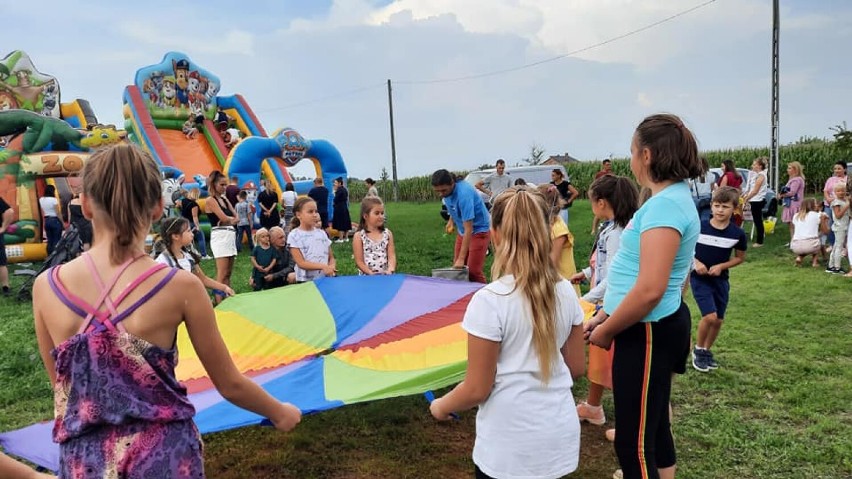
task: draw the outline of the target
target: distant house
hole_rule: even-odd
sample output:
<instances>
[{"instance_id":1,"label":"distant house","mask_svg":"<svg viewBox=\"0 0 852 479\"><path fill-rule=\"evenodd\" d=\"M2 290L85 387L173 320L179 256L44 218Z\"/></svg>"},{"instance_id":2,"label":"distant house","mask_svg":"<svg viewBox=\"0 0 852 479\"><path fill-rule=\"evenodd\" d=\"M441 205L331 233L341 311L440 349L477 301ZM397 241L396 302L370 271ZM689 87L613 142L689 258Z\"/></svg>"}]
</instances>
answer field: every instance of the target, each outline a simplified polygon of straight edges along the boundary
<instances>
[{"instance_id":1,"label":"distant house","mask_svg":"<svg viewBox=\"0 0 852 479\"><path fill-rule=\"evenodd\" d=\"M575 163L581 161L571 156L567 152L561 155L552 155L546 160L541 164L546 165L566 165L570 163Z\"/></svg>"}]
</instances>

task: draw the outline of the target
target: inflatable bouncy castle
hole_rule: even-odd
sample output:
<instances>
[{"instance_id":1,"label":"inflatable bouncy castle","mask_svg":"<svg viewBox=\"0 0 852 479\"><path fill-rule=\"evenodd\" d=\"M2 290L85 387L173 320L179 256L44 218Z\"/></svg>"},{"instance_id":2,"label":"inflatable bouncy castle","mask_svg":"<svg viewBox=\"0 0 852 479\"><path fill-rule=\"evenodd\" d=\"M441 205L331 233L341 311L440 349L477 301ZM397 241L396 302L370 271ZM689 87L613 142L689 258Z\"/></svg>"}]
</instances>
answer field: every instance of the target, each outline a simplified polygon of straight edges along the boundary
<instances>
[{"instance_id":1,"label":"inflatable bouncy castle","mask_svg":"<svg viewBox=\"0 0 852 479\"><path fill-rule=\"evenodd\" d=\"M46 246L42 241L41 215L37 198L43 194L46 185L54 185L60 204L66 205L79 185L73 176L81 170L91 149L121 141L124 135L112 126L100 125L86 100L78 99L68 103L60 103L60 84L55 77L39 72L27 54L21 51L13 51L0 61L0 172L0 197L10 205L15 213L14 221L4 234L7 256L10 262L41 260L46 257Z\"/></svg>"},{"instance_id":2,"label":"inflatable bouncy castle","mask_svg":"<svg viewBox=\"0 0 852 479\"><path fill-rule=\"evenodd\" d=\"M213 169L220 170L229 178L236 177L241 188L258 185L262 175L280 196L287 182L293 182L297 192L303 194L311 188L310 181L294 182L286 169L305 159L314 162L316 174L328 184L336 177L347 177L347 171L340 153L332 144L324 140L307 140L291 128L282 128L269 136L241 95L218 96L222 86L218 76L191 61L184 53L171 52L166 54L161 62L138 70L132 85L127 86L124 92L124 119L129 138L151 153L164 170L164 189L199 187L203 195L206 191L205 179Z\"/></svg>"}]
</instances>

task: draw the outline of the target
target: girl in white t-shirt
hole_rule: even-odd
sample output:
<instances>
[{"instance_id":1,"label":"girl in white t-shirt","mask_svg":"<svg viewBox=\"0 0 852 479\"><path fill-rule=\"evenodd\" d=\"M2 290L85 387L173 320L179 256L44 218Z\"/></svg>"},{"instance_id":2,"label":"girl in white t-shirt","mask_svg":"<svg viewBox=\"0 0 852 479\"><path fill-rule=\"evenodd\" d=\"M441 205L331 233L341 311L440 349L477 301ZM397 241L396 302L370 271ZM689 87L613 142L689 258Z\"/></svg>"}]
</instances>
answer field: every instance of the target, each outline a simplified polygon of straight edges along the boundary
<instances>
[{"instance_id":1,"label":"girl in white t-shirt","mask_svg":"<svg viewBox=\"0 0 852 479\"><path fill-rule=\"evenodd\" d=\"M468 334L468 363L465 379L449 393L431 403L431 413L437 420L448 420L452 413L479 406L473 455L477 477L518 477L559 478L575 470L579 462L580 427L571 390L573 379L582 375L585 367L582 334L583 315L571 283L561 277L550 257L550 225L548 208L541 194L532 189L522 186L508 188L496 198L492 210L492 240L496 248L491 275L497 279L473 295L461 324Z\"/></svg>"},{"instance_id":2,"label":"girl in white t-shirt","mask_svg":"<svg viewBox=\"0 0 852 479\"><path fill-rule=\"evenodd\" d=\"M828 232L828 216L822 212L821 204L813 198L805 198L799 210L793 218L794 232L790 245L791 250L796 254L795 265L800 267L805 256L812 255L812 267L819 267L819 257L825 255L819 239L819 234Z\"/></svg>"},{"instance_id":3,"label":"girl in white t-shirt","mask_svg":"<svg viewBox=\"0 0 852 479\"><path fill-rule=\"evenodd\" d=\"M188 219L181 217L170 217L163 220L160 226L161 236L160 240L164 248L162 252L156 257L155 261L171 267L185 270L194 273L206 288L213 290L214 294L221 296L233 296L235 293L232 288L207 276L199 266L200 258L190 249L194 237Z\"/></svg>"},{"instance_id":4,"label":"girl in white t-shirt","mask_svg":"<svg viewBox=\"0 0 852 479\"><path fill-rule=\"evenodd\" d=\"M296 264L295 270L297 282L311 281L326 276L336 276L336 262L331 247L331 241L323 229L317 226L320 222L320 216L318 212L316 203L310 197L303 197L296 200L293 209L295 217L292 222L292 229L287 238L287 245Z\"/></svg>"}]
</instances>

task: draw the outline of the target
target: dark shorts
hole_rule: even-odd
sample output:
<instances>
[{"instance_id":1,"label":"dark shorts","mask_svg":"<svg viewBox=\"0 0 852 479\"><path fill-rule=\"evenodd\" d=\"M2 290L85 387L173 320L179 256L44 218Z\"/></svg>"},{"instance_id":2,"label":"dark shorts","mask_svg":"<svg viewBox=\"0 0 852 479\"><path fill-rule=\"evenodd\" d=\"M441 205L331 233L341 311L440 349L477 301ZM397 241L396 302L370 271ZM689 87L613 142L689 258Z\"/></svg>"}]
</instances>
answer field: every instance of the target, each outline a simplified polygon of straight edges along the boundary
<instances>
[{"instance_id":1,"label":"dark shorts","mask_svg":"<svg viewBox=\"0 0 852 479\"><path fill-rule=\"evenodd\" d=\"M8 261L5 248L5 243L4 234L0 234L0 266L7 266Z\"/></svg>"},{"instance_id":2,"label":"dark shorts","mask_svg":"<svg viewBox=\"0 0 852 479\"><path fill-rule=\"evenodd\" d=\"M729 299L729 291L730 287L728 279L717 277L702 276L692 273L690 277L690 284L694 298L698 306L702 316L706 316L712 313L716 313L718 320L724 319Z\"/></svg>"}]
</instances>

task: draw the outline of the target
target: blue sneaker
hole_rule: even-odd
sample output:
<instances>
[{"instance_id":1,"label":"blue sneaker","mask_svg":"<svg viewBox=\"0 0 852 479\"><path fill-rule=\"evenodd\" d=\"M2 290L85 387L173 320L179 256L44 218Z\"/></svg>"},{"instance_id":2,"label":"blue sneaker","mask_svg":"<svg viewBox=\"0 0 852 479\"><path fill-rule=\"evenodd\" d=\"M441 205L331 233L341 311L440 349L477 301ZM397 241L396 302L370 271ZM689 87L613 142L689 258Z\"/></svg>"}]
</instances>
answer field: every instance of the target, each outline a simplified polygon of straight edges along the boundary
<instances>
[{"instance_id":1,"label":"blue sneaker","mask_svg":"<svg viewBox=\"0 0 852 479\"><path fill-rule=\"evenodd\" d=\"M692 357L692 365L694 369L700 372L708 372L710 368L707 362L706 350L702 350L694 347Z\"/></svg>"},{"instance_id":2,"label":"blue sneaker","mask_svg":"<svg viewBox=\"0 0 852 479\"><path fill-rule=\"evenodd\" d=\"M705 361L708 368L712 370L720 368L719 367L719 365L714 358L712 352L709 350L704 350L705 356Z\"/></svg>"}]
</instances>

